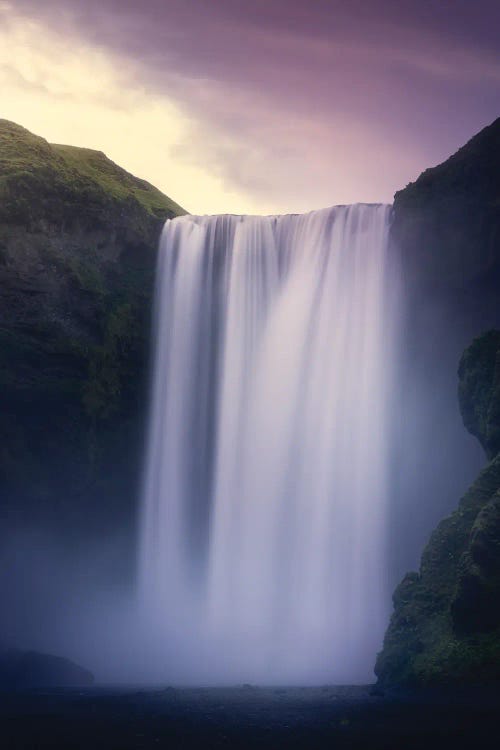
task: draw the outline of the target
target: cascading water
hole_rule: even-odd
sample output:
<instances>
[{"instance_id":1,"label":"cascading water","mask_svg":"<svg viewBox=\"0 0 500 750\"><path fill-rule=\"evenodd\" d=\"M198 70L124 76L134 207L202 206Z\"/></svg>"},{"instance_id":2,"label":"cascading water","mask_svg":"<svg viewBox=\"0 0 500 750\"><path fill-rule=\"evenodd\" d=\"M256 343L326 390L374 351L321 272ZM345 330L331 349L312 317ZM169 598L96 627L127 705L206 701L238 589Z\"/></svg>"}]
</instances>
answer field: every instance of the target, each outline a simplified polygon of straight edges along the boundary
<instances>
[{"instance_id":1,"label":"cascading water","mask_svg":"<svg viewBox=\"0 0 500 750\"><path fill-rule=\"evenodd\" d=\"M165 643L165 662L174 680L282 682L355 681L370 680L375 653L380 644L388 609L385 581L385 525L388 497L388 397L391 384L394 309L387 245L390 207L379 205L354 205L280 217L182 217L167 222L161 240L156 299L154 379L141 539L141 587L143 612Z\"/></svg>"}]
</instances>

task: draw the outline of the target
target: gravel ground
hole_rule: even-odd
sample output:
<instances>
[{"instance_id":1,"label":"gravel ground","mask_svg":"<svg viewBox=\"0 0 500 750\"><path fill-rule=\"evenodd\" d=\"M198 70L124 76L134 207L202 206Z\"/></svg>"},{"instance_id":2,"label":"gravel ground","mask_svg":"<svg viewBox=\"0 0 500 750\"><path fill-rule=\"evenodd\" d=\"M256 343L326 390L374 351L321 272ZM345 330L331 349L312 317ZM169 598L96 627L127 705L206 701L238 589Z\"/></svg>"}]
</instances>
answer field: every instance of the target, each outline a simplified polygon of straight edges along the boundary
<instances>
[{"instance_id":1,"label":"gravel ground","mask_svg":"<svg viewBox=\"0 0 500 750\"><path fill-rule=\"evenodd\" d=\"M496 748L500 748L500 686L474 690L395 692L378 695L369 687L267 688L242 686L229 688L122 688L104 687L81 690L47 690L0 694L0 747L4 750L36 750L40 748L105 750L124 750L146 748L303 748L355 748L407 750L413 748Z\"/></svg>"}]
</instances>

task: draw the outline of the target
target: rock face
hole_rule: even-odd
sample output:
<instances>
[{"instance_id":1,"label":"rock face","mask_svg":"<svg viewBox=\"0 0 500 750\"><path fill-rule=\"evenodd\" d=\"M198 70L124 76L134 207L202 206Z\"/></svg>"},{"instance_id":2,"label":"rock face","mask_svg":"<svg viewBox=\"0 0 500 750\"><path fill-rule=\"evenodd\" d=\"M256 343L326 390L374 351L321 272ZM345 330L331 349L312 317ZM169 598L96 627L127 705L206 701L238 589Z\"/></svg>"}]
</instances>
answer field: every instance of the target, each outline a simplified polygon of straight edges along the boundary
<instances>
[{"instance_id":1,"label":"rock face","mask_svg":"<svg viewBox=\"0 0 500 750\"><path fill-rule=\"evenodd\" d=\"M473 342L463 355L459 368L459 395L460 409L466 428L479 440L489 459L491 459L500 452L500 359L498 355L500 340L498 331L492 331Z\"/></svg>"},{"instance_id":2,"label":"rock face","mask_svg":"<svg viewBox=\"0 0 500 750\"><path fill-rule=\"evenodd\" d=\"M119 168L98 151L52 145L12 123L0 119L0 540L18 526L57 529L68 546L122 526L133 529L143 445L149 329L157 242L164 219L184 213L179 206L151 186ZM500 327L500 118L443 164L428 171L396 195L391 236L401 262L408 314L403 324L407 348L402 366L401 421L419 424L412 441L399 449L408 456L414 445L423 446L413 478L397 496L398 506L393 512L393 539L409 518L442 518L477 471L469 459L470 445L456 418L455 365L467 342L487 329ZM407 574L394 595L395 610L376 669L382 684L499 679L500 675L499 571L500 437L499 333L493 332L475 341L461 360L459 400L466 428L480 441L490 461L462 499L459 508L438 526L423 554L420 572ZM402 560L412 536L402 535ZM130 535L124 560L132 561Z\"/></svg>"},{"instance_id":3,"label":"rock face","mask_svg":"<svg viewBox=\"0 0 500 750\"><path fill-rule=\"evenodd\" d=\"M500 412L499 355L500 334L494 330L483 336L484 331L500 328L500 124L499 118L441 165L428 170L395 196L391 234L394 251L400 257L406 312L403 328L402 385L398 400L403 424L417 426L406 444L402 439L397 456L408 478L396 494L392 535L396 541L411 517L417 530L406 535L404 547L411 547L417 538L419 518L442 518L451 511L466 486L472 484L453 513L439 523L423 552L419 572L406 574L394 593L394 612L375 668L381 684L425 684L439 682L480 682L500 678L499 564ZM456 363L471 340L475 341L462 356L459 370L459 403L465 428L480 441L489 462L480 473L472 441L459 423L456 399ZM413 474L407 458L415 455ZM424 535L420 534L418 549L422 548Z\"/></svg>"},{"instance_id":4,"label":"rock face","mask_svg":"<svg viewBox=\"0 0 500 750\"><path fill-rule=\"evenodd\" d=\"M394 612L375 669L381 684L419 684L492 681L500 679L500 445L498 441L500 426L500 331L490 331L473 342L463 355L459 368L459 390L461 411L467 428L480 440L491 460L461 500L458 509L438 525L423 553L419 573L408 573L394 593Z\"/></svg>"},{"instance_id":5,"label":"rock face","mask_svg":"<svg viewBox=\"0 0 500 750\"><path fill-rule=\"evenodd\" d=\"M52 145L11 122L0 120L0 516L3 527L19 524L63 524L68 542L88 526L104 530L133 514L142 452L141 414L144 410L144 388L148 354L149 325L157 242L164 219L186 212L149 184L130 175L97 151Z\"/></svg>"},{"instance_id":6,"label":"rock face","mask_svg":"<svg viewBox=\"0 0 500 750\"><path fill-rule=\"evenodd\" d=\"M33 651L22 651L15 649L11 649L0 654L0 690L11 690L56 687L87 687L93 684L94 678L90 672L67 659L61 657L44 654Z\"/></svg>"},{"instance_id":7,"label":"rock face","mask_svg":"<svg viewBox=\"0 0 500 750\"><path fill-rule=\"evenodd\" d=\"M486 331L500 326L500 119L497 119L442 164L429 169L395 196L391 235L394 255L400 262L405 313L402 317L401 388L397 398L401 424L405 425L393 451L400 484L394 494L391 534L394 549L392 567L400 574L415 564L428 537L429 530L455 507L457 500L472 482L484 464L484 458L462 425L456 399L456 368L463 351L471 341ZM496 436L484 431L488 456L496 451ZM463 412L466 425L474 435L479 434L472 423L480 416Z\"/></svg>"},{"instance_id":8,"label":"rock face","mask_svg":"<svg viewBox=\"0 0 500 750\"><path fill-rule=\"evenodd\" d=\"M415 285L448 293L461 291L469 298L479 286L486 293L495 294L500 278L500 117L475 136L444 163L423 172L417 180L395 194L392 233L395 241L402 251L405 274Z\"/></svg>"}]
</instances>

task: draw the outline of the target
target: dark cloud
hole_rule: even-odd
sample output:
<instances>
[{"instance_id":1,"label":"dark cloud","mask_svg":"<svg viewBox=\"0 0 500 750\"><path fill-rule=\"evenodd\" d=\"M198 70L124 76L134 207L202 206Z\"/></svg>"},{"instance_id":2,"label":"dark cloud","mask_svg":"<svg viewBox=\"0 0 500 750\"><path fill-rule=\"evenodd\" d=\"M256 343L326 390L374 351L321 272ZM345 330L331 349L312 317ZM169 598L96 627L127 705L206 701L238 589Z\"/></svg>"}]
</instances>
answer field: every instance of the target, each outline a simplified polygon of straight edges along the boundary
<instances>
[{"instance_id":1,"label":"dark cloud","mask_svg":"<svg viewBox=\"0 0 500 750\"><path fill-rule=\"evenodd\" d=\"M278 195L293 211L301 207L300 191L321 204L333 200L383 200L425 167L446 157L473 134L500 114L500 3L496 0L385 0L252 0L66 0L17 0L13 10L38 17L62 35L77 35L132 64L137 84L176 99L191 116L193 124L189 137L178 149L186 160L201 162L225 179L228 185L256 193L275 203Z\"/></svg>"}]
</instances>

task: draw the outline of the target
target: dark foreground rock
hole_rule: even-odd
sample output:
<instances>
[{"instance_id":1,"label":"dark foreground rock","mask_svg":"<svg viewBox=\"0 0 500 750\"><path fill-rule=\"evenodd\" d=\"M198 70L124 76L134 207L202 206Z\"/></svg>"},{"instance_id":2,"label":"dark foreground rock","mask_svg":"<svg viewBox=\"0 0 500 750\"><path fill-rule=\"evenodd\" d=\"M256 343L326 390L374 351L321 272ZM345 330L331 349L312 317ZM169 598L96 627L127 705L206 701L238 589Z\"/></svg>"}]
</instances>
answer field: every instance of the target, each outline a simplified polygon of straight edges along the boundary
<instances>
[{"instance_id":1,"label":"dark foreground rock","mask_svg":"<svg viewBox=\"0 0 500 750\"><path fill-rule=\"evenodd\" d=\"M87 687L93 684L94 678L90 672L69 660L62 657L44 654L34 651L23 651L14 649L0 653L0 690L12 690L55 687Z\"/></svg>"},{"instance_id":2,"label":"dark foreground rock","mask_svg":"<svg viewBox=\"0 0 500 750\"><path fill-rule=\"evenodd\" d=\"M243 748L271 748L377 750L408 750L440 748L496 747L498 738L498 712L500 705L500 688L485 691L426 691L386 694L382 697L370 696L368 687L324 687L319 688L262 688L172 689L149 691L106 689L49 691L4 695L0 707L0 743L10 750L60 749L127 750L154 748L182 749L189 748L225 748L232 750Z\"/></svg>"},{"instance_id":3,"label":"dark foreground rock","mask_svg":"<svg viewBox=\"0 0 500 750\"><path fill-rule=\"evenodd\" d=\"M500 442L498 437L500 429L500 331L490 331L473 342L463 355L459 368L459 400L465 425L480 441L491 460L461 500L458 509L438 525L423 553L419 572L408 573L394 593L394 611L375 670L381 685L399 684L480 683L500 681Z\"/></svg>"}]
</instances>

